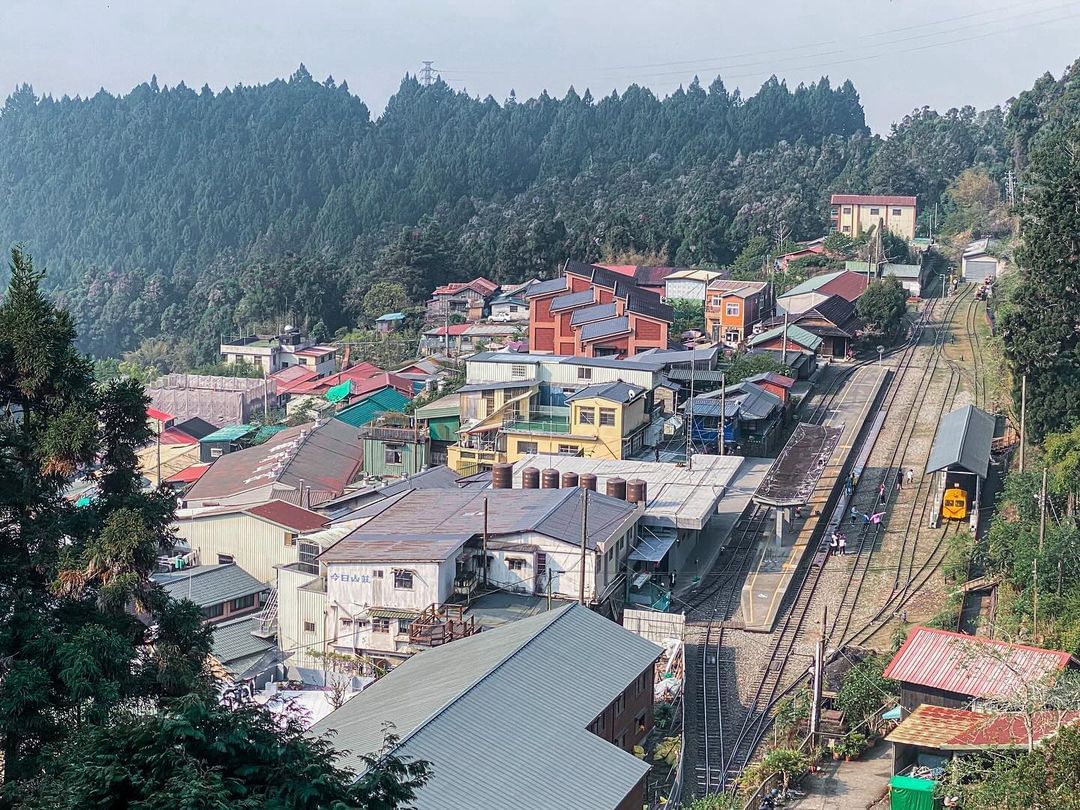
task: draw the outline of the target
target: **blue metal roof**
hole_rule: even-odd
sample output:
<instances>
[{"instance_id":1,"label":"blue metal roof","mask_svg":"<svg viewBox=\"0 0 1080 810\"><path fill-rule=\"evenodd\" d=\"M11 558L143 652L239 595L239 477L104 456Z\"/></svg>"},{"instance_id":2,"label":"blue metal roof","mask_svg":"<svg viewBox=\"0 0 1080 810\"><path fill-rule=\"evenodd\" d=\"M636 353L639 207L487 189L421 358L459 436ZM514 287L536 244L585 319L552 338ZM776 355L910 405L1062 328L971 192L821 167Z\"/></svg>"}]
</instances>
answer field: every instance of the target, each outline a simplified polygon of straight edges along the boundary
<instances>
[{"instance_id":1,"label":"blue metal roof","mask_svg":"<svg viewBox=\"0 0 1080 810\"><path fill-rule=\"evenodd\" d=\"M386 313L375 320L378 322L397 321L405 319L405 314L400 312Z\"/></svg>"}]
</instances>

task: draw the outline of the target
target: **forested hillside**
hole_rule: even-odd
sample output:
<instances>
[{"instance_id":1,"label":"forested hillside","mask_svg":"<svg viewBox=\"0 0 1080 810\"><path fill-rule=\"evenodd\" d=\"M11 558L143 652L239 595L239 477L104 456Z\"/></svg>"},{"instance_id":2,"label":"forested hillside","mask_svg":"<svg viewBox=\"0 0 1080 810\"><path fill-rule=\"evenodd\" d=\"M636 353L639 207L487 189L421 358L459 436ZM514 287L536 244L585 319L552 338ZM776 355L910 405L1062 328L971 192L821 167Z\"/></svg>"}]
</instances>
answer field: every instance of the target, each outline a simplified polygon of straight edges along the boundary
<instances>
[{"instance_id":1,"label":"forested hillside","mask_svg":"<svg viewBox=\"0 0 1080 810\"><path fill-rule=\"evenodd\" d=\"M548 274L567 256L585 260L639 253L682 264L728 263L754 235L818 236L826 223L828 194L839 189L919 195L923 211L939 200L949 180L971 165L982 165L997 180L1017 150L1000 110L915 111L885 139L869 136L857 92L849 81L836 89L826 80L793 90L772 79L748 99L714 81L707 89L696 82L662 100L638 86L597 100L571 90L562 98L478 100L439 82L425 87L408 76L381 116L373 120L363 102L332 80L316 82L302 66L289 80L219 92L143 84L121 98L102 91L88 99L37 98L28 86L11 95L0 114L0 239L23 243L50 271L49 279L78 319L83 348L101 357L131 348L161 333L198 359L212 356L219 333L291 313L305 327L326 334L355 322L363 292L379 275L395 274L419 301L435 283L481 273L502 281Z\"/></svg>"}]
</instances>

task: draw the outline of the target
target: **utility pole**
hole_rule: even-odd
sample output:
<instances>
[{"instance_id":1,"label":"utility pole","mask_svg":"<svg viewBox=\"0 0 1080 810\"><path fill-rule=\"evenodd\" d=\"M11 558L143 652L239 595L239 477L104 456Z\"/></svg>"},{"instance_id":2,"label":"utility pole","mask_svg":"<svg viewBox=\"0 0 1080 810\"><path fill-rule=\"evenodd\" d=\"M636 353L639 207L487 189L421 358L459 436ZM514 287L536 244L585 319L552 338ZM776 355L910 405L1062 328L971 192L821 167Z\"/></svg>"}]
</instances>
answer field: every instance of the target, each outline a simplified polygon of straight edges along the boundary
<instances>
[{"instance_id":1,"label":"utility pole","mask_svg":"<svg viewBox=\"0 0 1080 810\"><path fill-rule=\"evenodd\" d=\"M433 60L422 61L423 67L419 73L420 82L425 86L429 86L434 83L436 75L433 66Z\"/></svg>"},{"instance_id":2,"label":"utility pole","mask_svg":"<svg viewBox=\"0 0 1080 810\"><path fill-rule=\"evenodd\" d=\"M482 537L483 549L483 579L485 588L487 588L489 580L488 547L488 498L484 497L483 524L483 533Z\"/></svg>"},{"instance_id":3,"label":"utility pole","mask_svg":"<svg viewBox=\"0 0 1080 810\"><path fill-rule=\"evenodd\" d=\"M782 365L786 367L789 320L789 313L785 310L784 317L784 327L782 337Z\"/></svg>"},{"instance_id":4,"label":"utility pole","mask_svg":"<svg viewBox=\"0 0 1080 810\"><path fill-rule=\"evenodd\" d=\"M693 432L694 390L695 386L696 370L694 359L696 356L696 350L692 349L691 354L690 383L690 393L685 407L686 415L686 457L688 469L692 471Z\"/></svg>"},{"instance_id":5,"label":"utility pole","mask_svg":"<svg viewBox=\"0 0 1080 810\"><path fill-rule=\"evenodd\" d=\"M1039 542L1038 546L1040 554L1043 551L1046 525L1047 476L1048 468L1044 466L1042 477L1040 500L1040 511Z\"/></svg>"},{"instance_id":6,"label":"utility pole","mask_svg":"<svg viewBox=\"0 0 1080 810\"><path fill-rule=\"evenodd\" d=\"M161 433L163 429L163 423L159 420L156 441L156 468L157 486L160 487L162 482L161 477Z\"/></svg>"},{"instance_id":7,"label":"utility pole","mask_svg":"<svg viewBox=\"0 0 1080 810\"><path fill-rule=\"evenodd\" d=\"M721 404L720 427L719 455L724 457L725 453L726 425L726 372L723 372L721 378Z\"/></svg>"},{"instance_id":8,"label":"utility pole","mask_svg":"<svg viewBox=\"0 0 1080 810\"><path fill-rule=\"evenodd\" d=\"M581 535L580 561L579 582L579 604L583 606L586 604L585 599L585 580L586 558L587 542L588 532L587 527L588 505L588 488L580 486L582 497L582 512Z\"/></svg>"},{"instance_id":9,"label":"utility pole","mask_svg":"<svg viewBox=\"0 0 1080 810\"><path fill-rule=\"evenodd\" d=\"M1023 474L1025 465L1026 413L1026 373L1022 377L1021 403L1020 426L1019 470Z\"/></svg>"},{"instance_id":10,"label":"utility pole","mask_svg":"<svg viewBox=\"0 0 1080 810\"><path fill-rule=\"evenodd\" d=\"M827 604L823 609L823 615L821 629L815 648L813 679L813 690L810 723L810 735L811 747L816 743L820 722L820 707L823 689L823 673L827 620Z\"/></svg>"},{"instance_id":11,"label":"utility pole","mask_svg":"<svg viewBox=\"0 0 1080 810\"><path fill-rule=\"evenodd\" d=\"M1038 644L1038 558L1033 559L1033 640Z\"/></svg>"},{"instance_id":12,"label":"utility pole","mask_svg":"<svg viewBox=\"0 0 1080 810\"><path fill-rule=\"evenodd\" d=\"M444 336L445 352L447 357L451 359L450 346L449 319L450 309L449 300L444 304Z\"/></svg>"}]
</instances>

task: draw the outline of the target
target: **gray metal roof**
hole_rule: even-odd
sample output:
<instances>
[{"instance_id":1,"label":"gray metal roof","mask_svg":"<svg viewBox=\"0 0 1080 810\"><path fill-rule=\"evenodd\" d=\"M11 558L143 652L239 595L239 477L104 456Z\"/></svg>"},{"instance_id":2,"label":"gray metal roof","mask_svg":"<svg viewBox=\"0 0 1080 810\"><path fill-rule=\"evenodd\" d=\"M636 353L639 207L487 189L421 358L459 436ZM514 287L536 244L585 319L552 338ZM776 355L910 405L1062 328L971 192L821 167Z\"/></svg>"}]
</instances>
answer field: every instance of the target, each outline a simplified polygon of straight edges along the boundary
<instances>
[{"instance_id":1,"label":"gray metal roof","mask_svg":"<svg viewBox=\"0 0 1080 810\"><path fill-rule=\"evenodd\" d=\"M442 562L451 558L474 536L474 532L452 533L375 533L356 530L323 554L320 559L325 562L349 562L353 561L376 562ZM337 575L331 574L331 579Z\"/></svg>"},{"instance_id":2,"label":"gray metal roof","mask_svg":"<svg viewBox=\"0 0 1080 810\"><path fill-rule=\"evenodd\" d=\"M608 336L620 334L629 331L629 319L626 315L621 317L610 318L586 324L581 328L581 336L582 340L596 339Z\"/></svg>"},{"instance_id":3,"label":"gray metal roof","mask_svg":"<svg viewBox=\"0 0 1080 810\"><path fill-rule=\"evenodd\" d=\"M617 316L617 304L611 301L610 303L600 304L576 310L572 313L570 323L573 327L589 322L606 318Z\"/></svg>"},{"instance_id":4,"label":"gray metal roof","mask_svg":"<svg viewBox=\"0 0 1080 810\"><path fill-rule=\"evenodd\" d=\"M782 406L782 401L780 397L752 382L744 381L728 388L728 395L738 396L740 392L744 395L740 400L742 414L750 418L763 419L769 416Z\"/></svg>"},{"instance_id":5,"label":"gray metal roof","mask_svg":"<svg viewBox=\"0 0 1080 810\"><path fill-rule=\"evenodd\" d=\"M520 387L528 387L539 382L534 379L516 379L509 381L501 381L486 383L472 383L464 385L458 389L458 393L480 392L490 390L499 390L507 388Z\"/></svg>"},{"instance_id":6,"label":"gray metal roof","mask_svg":"<svg viewBox=\"0 0 1080 810\"><path fill-rule=\"evenodd\" d=\"M568 308L583 306L592 303L594 299L592 290L590 289L558 297L552 300L550 307L552 312Z\"/></svg>"},{"instance_id":7,"label":"gray metal roof","mask_svg":"<svg viewBox=\"0 0 1080 810\"><path fill-rule=\"evenodd\" d=\"M269 590L269 586L261 582L234 563L223 565L208 565L164 573L157 573L152 576L153 581L160 584L175 599L188 599L201 607L205 607Z\"/></svg>"},{"instance_id":8,"label":"gray metal roof","mask_svg":"<svg viewBox=\"0 0 1080 810\"><path fill-rule=\"evenodd\" d=\"M433 775L414 800L417 810L457 810L512 807L518 810L547 810L564 807L615 810L650 768L648 764L586 730L588 725L659 656L661 648L581 606L573 604L416 654L317 724L311 730L314 735L333 730L332 745L345 752L340 764L357 769L364 767L358 755L381 748L384 723L391 722L400 738L397 755L430 761Z\"/></svg>"},{"instance_id":9,"label":"gray metal roof","mask_svg":"<svg viewBox=\"0 0 1080 810\"><path fill-rule=\"evenodd\" d=\"M534 364L549 363L633 370L660 371L666 364L661 360L655 360L650 357L645 362L628 359L598 358L589 358L573 356L504 352L482 352L469 357L467 362L486 362L520 364Z\"/></svg>"},{"instance_id":10,"label":"gray metal roof","mask_svg":"<svg viewBox=\"0 0 1080 810\"><path fill-rule=\"evenodd\" d=\"M259 629L260 623L256 616L247 616L213 625L213 637L212 654L223 666L237 673L247 668L248 659L256 660L276 645L266 639L253 636L252 632Z\"/></svg>"},{"instance_id":11,"label":"gray metal roof","mask_svg":"<svg viewBox=\"0 0 1080 810\"><path fill-rule=\"evenodd\" d=\"M525 294L527 298L530 298L563 290L567 288L568 283L565 277L557 278L539 282L529 287Z\"/></svg>"},{"instance_id":12,"label":"gray metal roof","mask_svg":"<svg viewBox=\"0 0 1080 810\"><path fill-rule=\"evenodd\" d=\"M484 500L488 500L488 534L495 537L534 531L576 546L580 544L581 526L581 488L515 490L511 489L481 490L470 488L416 490L397 495L353 513L349 517L368 517L366 522L323 553L323 561L344 561L364 558L370 551L373 538L403 538L411 541L427 537L432 544L444 538L461 546L468 538L483 533ZM636 511L633 504L595 492L589 492L589 501L587 546L594 548L616 534L621 534L627 522ZM414 557L409 559L445 559L437 556ZM440 554L442 550L435 549L430 554Z\"/></svg>"},{"instance_id":13,"label":"gray metal roof","mask_svg":"<svg viewBox=\"0 0 1080 810\"><path fill-rule=\"evenodd\" d=\"M721 398L700 396L686 402L683 410L693 416L719 417L721 406ZM741 403L739 398L729 396L723 401L724 415L729 418L738 415Z\"/></svg>"},{"instance_id":14,"label":"gray metal roof","mask_svg":"<svg viewBox=\"0 0 1080 810\"><path fill-rule=\"evenodd\" d=\"M636 386L620 381L616 382L590 385L575 392L566 398L566 402L594 397L624 404L632 401L645 393L646 389L641 386Z\"/></svg>"},{"instance_id":15,"label":"gray metal roof","mask_svg":"<svg viewBox=\"0 0 1080 810\"><path fill-rule=\"evenodd\" d=\"M987 476L996 421L993 417L972 405L967 405L942 416L927 463L926 472L931 473L951 467L958 467L978 475L983 478Z\"/></svg>"}]
</instances>

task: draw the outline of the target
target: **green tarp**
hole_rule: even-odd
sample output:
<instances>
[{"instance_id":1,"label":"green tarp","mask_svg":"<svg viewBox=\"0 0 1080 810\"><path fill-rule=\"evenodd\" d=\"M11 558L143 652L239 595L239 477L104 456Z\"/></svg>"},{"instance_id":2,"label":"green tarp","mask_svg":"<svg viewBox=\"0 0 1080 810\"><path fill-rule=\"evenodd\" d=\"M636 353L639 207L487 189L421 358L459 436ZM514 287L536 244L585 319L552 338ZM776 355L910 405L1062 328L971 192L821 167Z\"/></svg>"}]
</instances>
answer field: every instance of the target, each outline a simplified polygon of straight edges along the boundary
<instances>
[{"instance_id":1,"label":"green tarp","mask_svg":"<svg viewBox=\"0 0 1080 810\"><path fill-rule=\"evenodd\" d=\"M332 403L337 403L348 397L351 391L351 381L347 380L337 385L333 386L325 393L325 399Z\"/></svg>"},{"instance_id":2,"label":"green tarp","mask_svg":"<svg viewBox=\"0 0 1080 810\"><path fill-rule=\"evenodd\" d=\"M890 782L890 810L938 810L942 807L942 803L934 798L935 781L899 775L894 775Z\"/></svg>"}]
</instances>

